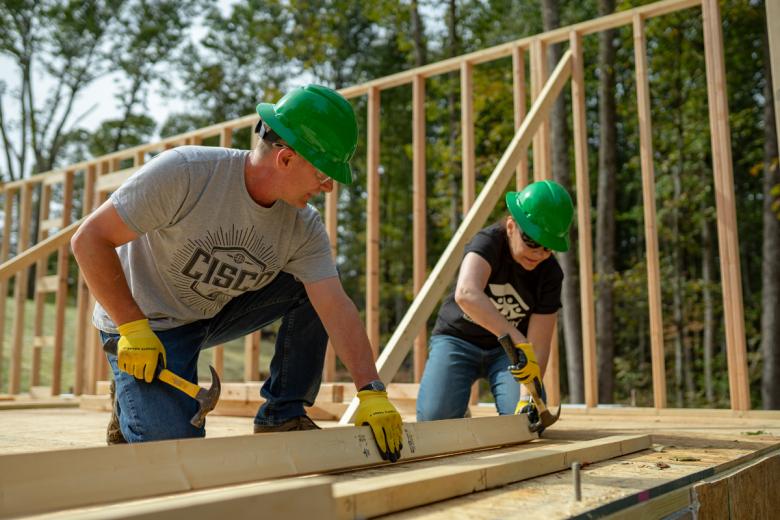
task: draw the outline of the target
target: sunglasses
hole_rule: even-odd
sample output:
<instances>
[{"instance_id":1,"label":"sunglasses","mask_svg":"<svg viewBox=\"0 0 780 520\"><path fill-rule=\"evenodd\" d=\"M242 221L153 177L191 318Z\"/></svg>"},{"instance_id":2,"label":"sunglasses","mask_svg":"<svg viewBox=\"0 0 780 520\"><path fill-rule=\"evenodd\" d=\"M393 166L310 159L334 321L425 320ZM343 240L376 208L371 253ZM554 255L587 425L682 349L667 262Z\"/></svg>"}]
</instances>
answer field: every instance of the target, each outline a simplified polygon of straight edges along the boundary
<instances>
[{"instance_id":1,"label":"sunglasses","mask_svg":"<svg viewBox=\"0 0 780 520\"><path fill-rule=\"evenodd\" d=\"M526 246L532 249L537 249L542 248L546 252L550 252L551 249L543 246L534 240L524 232L521 232L521 237Z\"/></svg>"}]
</instances>

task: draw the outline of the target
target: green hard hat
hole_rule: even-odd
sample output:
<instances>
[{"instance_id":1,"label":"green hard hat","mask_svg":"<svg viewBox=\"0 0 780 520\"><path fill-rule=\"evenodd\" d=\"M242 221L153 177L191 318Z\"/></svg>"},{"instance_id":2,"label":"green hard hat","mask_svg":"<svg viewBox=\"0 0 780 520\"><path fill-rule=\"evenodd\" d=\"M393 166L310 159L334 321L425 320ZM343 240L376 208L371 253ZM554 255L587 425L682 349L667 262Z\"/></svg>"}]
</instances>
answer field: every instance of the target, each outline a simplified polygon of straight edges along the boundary
<instances>
[{"instance_id":1,"label":"green hard hat","mask_svg":"<svg viewBox=\"0 0 780 520\"><path fill-rule=\"evenodd\" d=\"M550 180L545 180L532 183L519 192L508 192L505 197L507 206L513 218L527 235L541 245L555 251L566 252L569 248L569 238L568 233L573 219L574 211L572 200L569 194L560 184Z\"/></svg>"},{"instance_id":2,"label":"green hard hat","mask_svg":"<svg viewBox=\"0 0 780 520\"><path fill-rule=\"evenodd\" d=\"M338 182L346 184L352 184L352 176L349 162L353 155L357 145L358 129L354 112L349 102L340 94L334 90L320 85L310 84L303 87L294 89L282 97L276 104L260 103L255 109L264 122L292 148L315 167Z\"/></svg>"}]
</instances>

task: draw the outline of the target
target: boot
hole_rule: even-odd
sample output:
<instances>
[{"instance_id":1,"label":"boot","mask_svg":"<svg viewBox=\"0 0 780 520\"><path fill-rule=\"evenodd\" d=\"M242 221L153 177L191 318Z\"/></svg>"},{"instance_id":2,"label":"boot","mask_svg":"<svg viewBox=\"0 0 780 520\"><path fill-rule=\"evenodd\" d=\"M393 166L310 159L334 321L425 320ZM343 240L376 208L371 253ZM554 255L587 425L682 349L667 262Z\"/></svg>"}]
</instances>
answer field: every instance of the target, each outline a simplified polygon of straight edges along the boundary
<instances>
[{"instance_id":1,"label":"boot","mask_svg":"<svg viewBox=\"0 0 780 520\"><path fill-rule=\"evenodd\" d=\"M127 443L121 431L119 420L118 406L116 396L116 385L115 380L112 380L110 384L110 397L112 404L112 414L107 429L106 440L108 445L121 444Z\"/></svg>"},{"instance_id":2,"label":"boot","mask_svg":"<svg viewBox=\"0 0 780 520\"><path fill-rule=\"evenodd\" d=\"M297 431L321 429L308 416L304 415L302 416L294 417L282 423L274 425L268 425L254 424L254 433L267 433L293 431Z\"/></svg>"}]
</instances>

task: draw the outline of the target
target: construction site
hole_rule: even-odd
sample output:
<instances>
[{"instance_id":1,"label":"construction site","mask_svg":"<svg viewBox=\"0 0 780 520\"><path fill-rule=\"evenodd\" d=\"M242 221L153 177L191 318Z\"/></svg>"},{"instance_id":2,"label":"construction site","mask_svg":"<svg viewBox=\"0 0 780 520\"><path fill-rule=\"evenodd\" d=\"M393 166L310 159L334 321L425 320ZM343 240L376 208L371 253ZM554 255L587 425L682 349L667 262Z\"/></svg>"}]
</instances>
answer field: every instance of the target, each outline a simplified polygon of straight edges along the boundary
<instances>
[{"instance_id":1,"label":"construction site","mask_svg":"<svg viewBox=\"0 0 780 520\"><path fill-rule=\"evenodd\" d=\"M366 179L366 206L365 325L378 373L403 420L403 445L399 462L383 460L369 426L351 425L359 402L353 381L339 380L335 350L329 344L320 391L307 413L322 429L252 435L252 419L263 403L260 352L271 347L259 331L243 338L242 378L231 380L225 374L225 348L218 346L201 354L214 369L199 378L200 419L208 413L206 437L106 446L106 428L113 406L108 392L112 374L91 315L96 301L80 272L74 288L67 279L75 264L70 241L89 214L156 154L180 146L215 142L230 149L237 133L251 131L259 121L254 114L1 185L4 222L0 255L0 312L0 360L10 359L0 386L0 518L237 518L396 519L579 518L770 519L780 512L780 410L752 410L743 300L721 12L718 0L663 0L340 89L346 99L366 98ZM569 90L573 151L572 170L581 306L584 403L567 403L562 397L557 341L554 337L544 384L552 419L540 433L527 414L498 415L495 405L472 398L465 418L417 422L415 411L428 342L426 325L454 281L468 241L484 226L507 192L551 177L549 119L554 101ZM656 210L650 76L647 65L646 22L689 11L702 14L708 112L701 114L709 126L726 352L729 408L678 408L670 406L667 391ZM599 404L591 210L583 38L615 27L632 30L646 257L652 406ZM380 235L380 117L384 117L380 93L404 86L412 88L413 213L407 233L414 236L414 298L385 345L379 337L379 263L385 238ZM445 74L460 75L461 103L463 219L435 265L426 265L426 80ZM516 132L479 191L475 187L473 69L501 59L511 59ZM780 92L780 1L766 1L775 94ZM339 186L326 194L322 217L337 258ZM547 68L546 48L559 43L565 49L555 68ZM394 382L405 360L412 358L413 382ZM30 275L34 276L34 301L26 299ZM30 240L33 219L39 219L37 240ZM74 204L82 209L81 219L72 219Z\"/></svg>"}]
</instances>

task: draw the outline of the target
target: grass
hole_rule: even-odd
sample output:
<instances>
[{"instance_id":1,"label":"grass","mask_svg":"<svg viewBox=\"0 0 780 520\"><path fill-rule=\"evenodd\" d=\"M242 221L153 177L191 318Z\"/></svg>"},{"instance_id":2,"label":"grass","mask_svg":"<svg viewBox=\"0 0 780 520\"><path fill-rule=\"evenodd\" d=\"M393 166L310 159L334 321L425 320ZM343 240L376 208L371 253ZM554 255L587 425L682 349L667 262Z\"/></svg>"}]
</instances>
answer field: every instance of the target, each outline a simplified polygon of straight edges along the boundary
<instances>
[{"instance_id":1,"label":"grass","mask_svg":"<svg viewBox=\"0 0 780 520\"><path fill-rule=\"evenodd\" d=\"M62 392L72 392L75 375L74 353L75 349L75 304L70 304L66 309L65 337L62 367ZM0 366L0 393L7 392L11 365L13 322L15 311L15 302L11 296L6 301L5 329L2 345L2 362ZM25 319L22 358L21 392L29 391L31 376L33 327L35 305L33 300L26 300L25 305ZM225 344L223 382L236 381L243 381L244 353L244 339L238 339ZM41 386L50 386L52 377L53 348L42 348L40 382ZM44 306L44 335L53 335L55 306L54 295L50 295ZM260 364L260 372L267 373L273 351L273 341L268 340L265 334L261 343ZM209 372L208 367L212 359L212 349L204 350L199 360L198 369L200 375L208 377Z\"/></svg>"}]
</instances>

